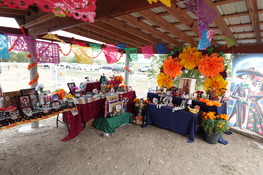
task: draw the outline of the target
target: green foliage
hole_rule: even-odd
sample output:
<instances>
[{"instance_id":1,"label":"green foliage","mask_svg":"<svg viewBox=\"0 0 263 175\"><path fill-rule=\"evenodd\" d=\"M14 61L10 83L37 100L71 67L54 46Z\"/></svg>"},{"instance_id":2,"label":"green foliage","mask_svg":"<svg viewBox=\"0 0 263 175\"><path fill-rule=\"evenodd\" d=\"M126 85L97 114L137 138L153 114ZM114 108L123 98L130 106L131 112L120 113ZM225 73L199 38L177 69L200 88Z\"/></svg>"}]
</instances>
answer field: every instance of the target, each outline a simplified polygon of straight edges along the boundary
<instances>
[{"instance_id":1,"label":"green foliage","mask_svg":"<svg viewBox=\"0 0 263 175\"><path fill-rule=\"evenodd\" d=\"M2 59L3 62L13 62L28 63L30 61L30 60L31 59L26 56L30 53L26 52L16 52L13 51L9 52L9 54L10 58L6 59Z\"/></svg>"}]
</instances>

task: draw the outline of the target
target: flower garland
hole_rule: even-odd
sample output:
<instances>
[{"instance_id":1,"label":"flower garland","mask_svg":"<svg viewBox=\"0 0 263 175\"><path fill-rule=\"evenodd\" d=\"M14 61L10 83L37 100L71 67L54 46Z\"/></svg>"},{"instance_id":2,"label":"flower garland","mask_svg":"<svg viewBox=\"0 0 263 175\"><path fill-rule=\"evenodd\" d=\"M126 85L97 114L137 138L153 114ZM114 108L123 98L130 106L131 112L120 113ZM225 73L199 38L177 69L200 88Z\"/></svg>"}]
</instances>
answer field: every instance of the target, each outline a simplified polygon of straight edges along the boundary
<instances>
[{"instance_id":1,"label":"flower garland","mask_svg":"<svg viewBox=\"0 0 263 175\"><path fill-rule=\"evenodd\" d=\"M31 85L37 82L39 78L39 74L37 74L37 77L33 80L28 83L30 85Z\"/></svg>"}]
</instances>

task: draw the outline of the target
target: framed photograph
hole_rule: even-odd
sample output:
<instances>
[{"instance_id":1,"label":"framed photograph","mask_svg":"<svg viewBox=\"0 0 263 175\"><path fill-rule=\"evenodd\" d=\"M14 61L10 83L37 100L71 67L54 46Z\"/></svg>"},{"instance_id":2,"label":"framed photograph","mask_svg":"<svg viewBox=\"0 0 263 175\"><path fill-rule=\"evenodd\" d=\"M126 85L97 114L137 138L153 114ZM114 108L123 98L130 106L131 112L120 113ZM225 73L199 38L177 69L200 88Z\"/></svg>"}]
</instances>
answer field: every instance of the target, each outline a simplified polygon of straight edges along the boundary
<instances>
[{"instance_id":1,"label":"framed photograph","mask_svg":"<svg viewBox=\"0 0 263 175\"><path fill-rule=\"evenodd\" d=\"M4 105L5 107L12 106L19 107L19 96L21 95L20 91L13 91L11 92L4 92L3 95L4 101Z\"/></svg>"},{"instance_id":2,"label":"framed photograph","mask_svg":"<svg viewBox=\"0 0 263 175\"><path fill-rule=\"evenodd\" d=\"M179 84L179 88L183 90L181 91L185 91L186 94L190 94L189 95L194 93L195 91L195 89L196 79L186 78L180 78Z\"/></svg>"},{"instance_id":3,"label":"framed photograph","mask_svg":"<svg viewBox=\"0 0 263 175\"><path fill-rule=\"evenodd\" d=\"M109 113L113 112L115 115L121 112L123 108L123 101L116 101L118 102L110 103L109 106Z\"/></svg>"},{"instance_id":4,"label":"framed photograph","mask_svg":"<svg viewBox=\"0 0 263 175\"><path fill-rule=\"evenodd\" d=\"M29 95L23 95L25 96L20 96L19 99L21 109L22 108L31 108L32 106L31 102L30 97Z\"/></svg>"},{"instance_id":5,"label":"framed photograph","mask_svg":"<svg viewBox=\"0 0 263 175\"><path fill-rule=\"evenodd\" d=\"M71 90L73 86L74 87L77 85L73 82L69 83L67 83L67 84L69 88L70 93L73 94Z\"/></svg>"},{"instance_id":6,"label":"framed photograph","mask_svg":"<svg viewBox=\"0 0 263 175\"><path fill-rule=\"evenodd\" d=\"M36 88L31 88L29 89L24 89L20 90L22 96L24 96L28 95L30 98L31 103L33 107L37 107L37 105L39 102L38 92L34 89Z\"/></svg>"}]
</instances>

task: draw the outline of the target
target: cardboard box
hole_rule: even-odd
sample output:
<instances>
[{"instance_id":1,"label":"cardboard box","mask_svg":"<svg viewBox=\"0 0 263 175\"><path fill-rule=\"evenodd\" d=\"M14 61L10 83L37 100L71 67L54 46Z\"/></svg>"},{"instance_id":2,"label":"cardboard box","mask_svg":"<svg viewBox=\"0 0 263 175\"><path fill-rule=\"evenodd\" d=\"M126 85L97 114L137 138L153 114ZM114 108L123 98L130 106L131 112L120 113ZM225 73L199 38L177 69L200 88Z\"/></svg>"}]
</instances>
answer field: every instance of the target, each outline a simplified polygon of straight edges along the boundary
<instances>
[{"instance_id":1,"label":"cardboard box","mask_svg":"<svg viewBox=\"0 0 263 175\"><path fill-rule=\"evenodd\" d=\"M93 126L93 124L95 120L95 118L90 120L85 124L85 128L91 128L89 127Z\"/></svg>"}]
</instances>

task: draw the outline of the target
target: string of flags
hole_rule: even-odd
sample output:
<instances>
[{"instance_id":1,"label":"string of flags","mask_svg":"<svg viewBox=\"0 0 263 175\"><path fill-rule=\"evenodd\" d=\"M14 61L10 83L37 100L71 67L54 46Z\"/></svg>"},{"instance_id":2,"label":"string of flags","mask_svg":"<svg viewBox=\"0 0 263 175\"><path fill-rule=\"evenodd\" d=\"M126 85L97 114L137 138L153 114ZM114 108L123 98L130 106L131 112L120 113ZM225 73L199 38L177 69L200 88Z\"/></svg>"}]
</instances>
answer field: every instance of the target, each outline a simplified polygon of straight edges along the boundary
<instances>
[{"instance_id":1,"label":"string of flags","mask_svg":"<svg viewBox=\"0 0 263 175\"><path fill-rule=\"evenodd\" d=\"M114 44L107 44L103 45L95 43L88 43L89 47L87 46L85 42L79 42L74 39L70 42L76 45L70 44L70 50L65 55L62 51L60 47L57 43L34 40L31 36L10 34L6 33L7 34L0 34L0 58L9 58L9 51L13 51L28 52L30 53L28 57L32 57L36 63L53 63L57 64L60 62L59 51L64 55L68 56L72 50L79 63L93 64L93 59L96 58L103 52L108 63L110 64L118 62L123 55L124 50L130 61L138 61L138 48L126 48L126 43ZM204 50L210 46L210 43L216 31L210 29L202 32L202 36L199 41L198 46L198 50ZM153 46L141 46L141 52L144 56L144 58L149 58L154 56ZM168 50L164 43L159 43L155 45L158 54L167 54ZM65 42L56 35L49 33L42 37L44 38L54 40L65 44ZM225 39L227 47L232 47L235 43L234 41L225 36L221 36ZM93 52L97 52L97 56L93 56ZM121 52L118 51L121 50Z\"/></svg>"}]
</instances>

